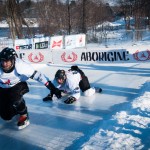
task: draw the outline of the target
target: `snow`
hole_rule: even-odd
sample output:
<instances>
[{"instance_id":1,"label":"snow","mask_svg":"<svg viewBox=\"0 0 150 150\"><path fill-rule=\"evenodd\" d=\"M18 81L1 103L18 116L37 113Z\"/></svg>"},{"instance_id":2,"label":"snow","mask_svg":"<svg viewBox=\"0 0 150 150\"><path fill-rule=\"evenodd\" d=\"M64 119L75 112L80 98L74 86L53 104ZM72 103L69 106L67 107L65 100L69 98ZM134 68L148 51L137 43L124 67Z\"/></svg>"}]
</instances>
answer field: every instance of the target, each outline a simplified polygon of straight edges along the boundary
<instances>
[{"instance_id":1,"label":"snow","mask_svg":"<svg viewBox=\"0 0 150 150\"><path fill-rule=\"evenodd\" d=\"M140 90L140 94L129 103L128 103L126 108L125 110L121 110L112 115L109 121L104 121L104 127L101 126L98 132L93 135L87 142L83 144L83 150L87 150L106 149L135 149L148 149L150 146L148 142L149 138L149 133L148 135L149 129L150 120L149 115L149 110L150 106L149 101L150 94L149 89L149 82L147 81ZM108 127L107 124L112 124L112 127Z\"/></svg>"},{"instance_id":2,"label":"snow","mask_svg":"<svg viewBox=\"0 0 150 150\"><path fill-rule=\"evenodd\" d=\"M27 104L31 123L28 127L20 131L16 130L16 123L17 121L15 117L11 122L6 122L1 119L0 122L0 148L4 150L11 149L12 147L16 150L23 149L54 149L58 150L69 149L73 150L80 149L84 150L111 149L144 149L142 148L148 149L150 146L149 141L150 135L149 137L150 109L149 99L150 95L149 89L150 85L149 80L149 63L132 63L128 64L104 64L87 66L80 65L87 75L92 85L102 87L104 93L100 94L97 93L93 96L87 98L83 96L75 103L71 105L67 105L63 103L64 99L58 100L55 98L53 102L43 102L42 98L48 94L48 90L42 85L35 81L31 80L27 81L31 91L24 96ZM68 70L70 65L63 66L58 64L48 65L44 65L32 65L37 69L43 72L51 79L52 79L56 71L61 68ZM91 75L96 73L96 76Z\"/></svg>"},{"instance_id":3,"label":"snow","mask_svg":"<svg viewBox=\"0 0 150 150\"><path fill-rule=\"evenodd\" d=\"M30 90L24 97L28 108L30 120L30 125L26 128L19 131L16 127L17 117L14 117L12 121L6 122L0 119L0 149L7 150L25 150L29 149L40 150L111 150L133 150L150 149L150 137L149 133L150 129L150 87L150 66L148 62L146 63L139 62L141 63L114 63L87 65L79 64L79 66L87 75L92 86L100 87L104 90L102 94L97 93L91 97L86 97L82 96L78 101L70 105L66 105L63 101L65 100L66 96L58 101L55 97L52 102L43 102L42 98L46 96L49 92L47 88L39 83L30 79L28 83ZM53 79L55 72L59 69L68 70L71 65L51 64L36 64L32 66L42 72L51 80ZM140 41L134 44L142 46L149 44L149 37L145 37L144 41ZM133 44L132 41L129 43L121 43L120 47L129 47ZM111 44L107 43L109 47L113 47Z\"/></svg>"},{"instance_id":4,"label":"snow","mask_svg":"<svg viewBox=\"0 0 150 150\"><path fill-rule=\"evenodd\" d=\"M25 18L26 22L28 23L29 27L36 27L40 26L38 25L37 20L36 18L32 18L28 19L30 18ZM4 21L0 21L0 28L9 28L9 26L6 20L2 20ZM23 27L26 27L24 24Z\"/></svg>"}]
</instances>

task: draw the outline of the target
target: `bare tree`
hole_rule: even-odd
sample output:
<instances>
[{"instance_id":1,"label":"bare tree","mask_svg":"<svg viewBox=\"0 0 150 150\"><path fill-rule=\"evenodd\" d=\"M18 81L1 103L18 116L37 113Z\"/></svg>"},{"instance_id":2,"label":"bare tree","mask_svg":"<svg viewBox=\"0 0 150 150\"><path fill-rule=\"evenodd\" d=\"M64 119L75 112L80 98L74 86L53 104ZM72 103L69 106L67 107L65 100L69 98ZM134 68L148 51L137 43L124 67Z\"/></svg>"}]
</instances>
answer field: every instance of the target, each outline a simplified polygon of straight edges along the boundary
<instances>
[{"instance_id":1,"label":"bare tree","mask_svg":"<svg viewBox=\"0 0 150 150\"><path fill-rule=\"evenodd\" d=\"M66 27L67 19L67 6L63 4L58 1L54 0L43 0L45 1L37 2L36 9L38 13L37 14L38 21L41 34L42 33L46 33L48 35L52 35L57 33L60 29L64 29Z\"/></svg>"},{"instance_id":2,"label":"bare tree","mask_svg":"<svg viewBox=\"0 0 150 150\"><path fill-rule=\"evenodd\" d=\"M50 0L36 1L32 6L32 8L30 8L31 4L31 0L26 0L19 2L19 0L6 0L5 3L6 8L5 11L5 15L10 28L12 34L12 38L16 37L20 38L24 37L24 34L32 34L30 33L29 32L29 28L30 29L24 17L32 17L37 18L37 21L39 25L38 32L46 35L78 33L87 33L88 28L93 28L93 32L96 28L96 24L102 23L107 20L111 20L113 17L113 12L111 8L108 4L104 4L99 0L67 0L67 3L64 3L59 0ZM26 25L28 33L24 33L24 29L23 29L22 25ZM31 12L32 14L33 15L28 15L27 12Z\"/></svg>"},{"instance_id":3,"label":"bare tree","mask_svg":"<svg viewBox=\"0 0 150 150\"><path fill-rule=\"evenodd\" d=\"M29 32L29 27L28 25L23 17L20 9L19 0L6 0L5 5L6 8L5 8L7 24L8 22L11 33L11 37L14 39L15 39L17 35L18 38L23 38L23 29L22 25L26 25L28 29Z\"/></svg>"}]
</instances>

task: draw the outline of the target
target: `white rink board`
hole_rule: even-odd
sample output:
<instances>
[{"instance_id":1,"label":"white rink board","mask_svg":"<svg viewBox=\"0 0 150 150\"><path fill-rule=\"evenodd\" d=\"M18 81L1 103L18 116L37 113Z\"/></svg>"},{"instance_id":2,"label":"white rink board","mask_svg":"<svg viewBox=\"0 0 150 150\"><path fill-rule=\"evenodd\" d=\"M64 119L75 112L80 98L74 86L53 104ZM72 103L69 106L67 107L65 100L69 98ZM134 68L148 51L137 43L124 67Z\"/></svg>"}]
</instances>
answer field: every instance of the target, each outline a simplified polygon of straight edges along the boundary
<instances>
[{"instance_id":1,"label":"white rink board","mask_svg":"<svg viewBox=\"0 0 150 150\"><path fill-rule=\"evenodd\" d=\"M45 63L64 64L92 64L111 63L133 63L150 62L150 50L148 46L137 46L139 47L133 46L135 47L130 47L126 49L124 48L116 48L110 49L112 48L102 48L104 49L98 48L90 48L62 49L57 50L59 49L52 50L48 49L28 50L22 50L16 52L19 53L19 57L21 54L21 58L26 59L32 63Z\"/></svg>"},{"instance_id":2,"label":"white rink board","mask_svg":"<svg viewBox=\"0 0 150 150\"><path fill-rule=\"evenodd\" d=\"M22 50L17 52L17 53L19 57L20 58L27 61L31 63L42 64L40 63L44 64L48 63L52 63L52 51L47 49L48 50L31 50L33 51L26 50Z\"/></svg>"},{"instance_id":3,"label":"white rink board","mask_svg":"<svg viewBox=\"0 0 150 150\"><path fill-rule=\"evenodd\" d=\"M53 63L55 64L59 63L57 64L83 64L87 63L85 62L86 61L82 62L80 57L81 57L82 52L84 52L87 50L85 49L79 49L67 50L61 49L63 50L58 50L52 51L53 55Z\"/></svg>"}]
</instances>

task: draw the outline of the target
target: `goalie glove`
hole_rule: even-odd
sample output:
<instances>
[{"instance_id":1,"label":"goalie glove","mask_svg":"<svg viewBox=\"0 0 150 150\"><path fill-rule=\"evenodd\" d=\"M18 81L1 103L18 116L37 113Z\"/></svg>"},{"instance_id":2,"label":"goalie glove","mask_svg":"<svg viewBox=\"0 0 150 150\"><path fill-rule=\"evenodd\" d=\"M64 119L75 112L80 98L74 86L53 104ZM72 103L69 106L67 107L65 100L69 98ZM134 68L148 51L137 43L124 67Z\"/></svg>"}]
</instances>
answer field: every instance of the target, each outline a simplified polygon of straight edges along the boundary
<instances>
[{"instance_id":1,"label":"goalie glove","mask_svg":"<svg viewBox=\"0 0 150 150\"><path fill-rule=\"evenodd\" d=\"M69 104L71 104L76 101L76 98L72 96L69 97L69 98L64 101L64 103Z\"/></svg>"}]
</instances>

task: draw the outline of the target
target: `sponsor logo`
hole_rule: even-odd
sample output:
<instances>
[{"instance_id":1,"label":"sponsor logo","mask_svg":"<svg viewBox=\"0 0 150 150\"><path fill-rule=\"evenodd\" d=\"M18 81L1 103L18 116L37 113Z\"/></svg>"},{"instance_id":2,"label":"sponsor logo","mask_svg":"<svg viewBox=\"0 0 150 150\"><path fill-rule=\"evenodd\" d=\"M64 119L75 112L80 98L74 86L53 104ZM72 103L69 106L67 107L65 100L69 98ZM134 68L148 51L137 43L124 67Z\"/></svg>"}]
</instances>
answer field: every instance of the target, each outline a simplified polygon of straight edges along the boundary
<instances>
[{"instance_id":1,"label":"sponsor logo","mask_svg":"<svg viewBox=\"0 0 150 150\"><path fill-rule=\"evenodd\" d=\"M77 56L73 51L71 54L67 55L65 51L61 56L62 61L67 62L75 62L77 60Z\"/></svg>"},{"instance_id":2,"label":"sponsor logo","mask_svg":"<svg viewBox=\"0 0 150 150\"><path fill-rule=\"evenodd\" d=\"M104 61L103 62L107 61L110 62L125 61L129 61L129 52L127 51L114 51L110 52L83 52L81 55L81 61L102 61L100 62Z\"/></svg>"},{"instance_id":3,"label":"sponsor logo","mask_svg":"<svg viewBox=\"0 0 150 150\"><path fill-rule=\"evenodd\" d=\"M30 45L22 45L16 46L16 50L25 49L32 49L32 44L28 44Z\"/></svg>"},{"instance_id":4,"label":"sponsor logo","mask_svg":"<svg viewBox=\"0 0 150 150\"><path fill-rule=\"evenodd\" d=\"M62 43L62 40L61 40L57 42L55 41L53 41L52 48L57 47L61 47Z\"/></svg>"},{"instance_id":5,"label":"sponsor logo","mask_svg":"<svg viewBox=\"0 0 150 150\"><path fill-rule=\"evenodd\" d=\"M35 43L35 49L44 49L48 48L48 41L43 41L45 42L41 42Z\"/></svg>"},{"instance_id":6,"label":"sponsor logo","mask_svg":"<svg viewBox=\"0 0 150 150\"><path fill-rule=\"evenodd\" d=\"M32 53L28 56L29 61L34 63L38 63L43 61L44 59L44 55L42 55L39 51L38 55L36 55Z\"/></svg>"},{"instance_id":7,"label":"sponsor logo","mask_svg":"<svg viewBox=\"0 0 150 150\"><path fill-rule=\"evenodd\" d=\"M138 52L140 51L138 49L133 55L134 59L138 61L146 61L150 59L150 50L142 51Z\"/></svg>"},{"instance_id":8,"label":"sponsor logo","mask_svg":"<svg viewBox=\"0 0 150 150\"><path fill-rule=\"evenodd\" d=\"M71 46L72 44L72 40L70 39L68 39L66 43L66 46Z\"/></svg>"}]
</instances>

